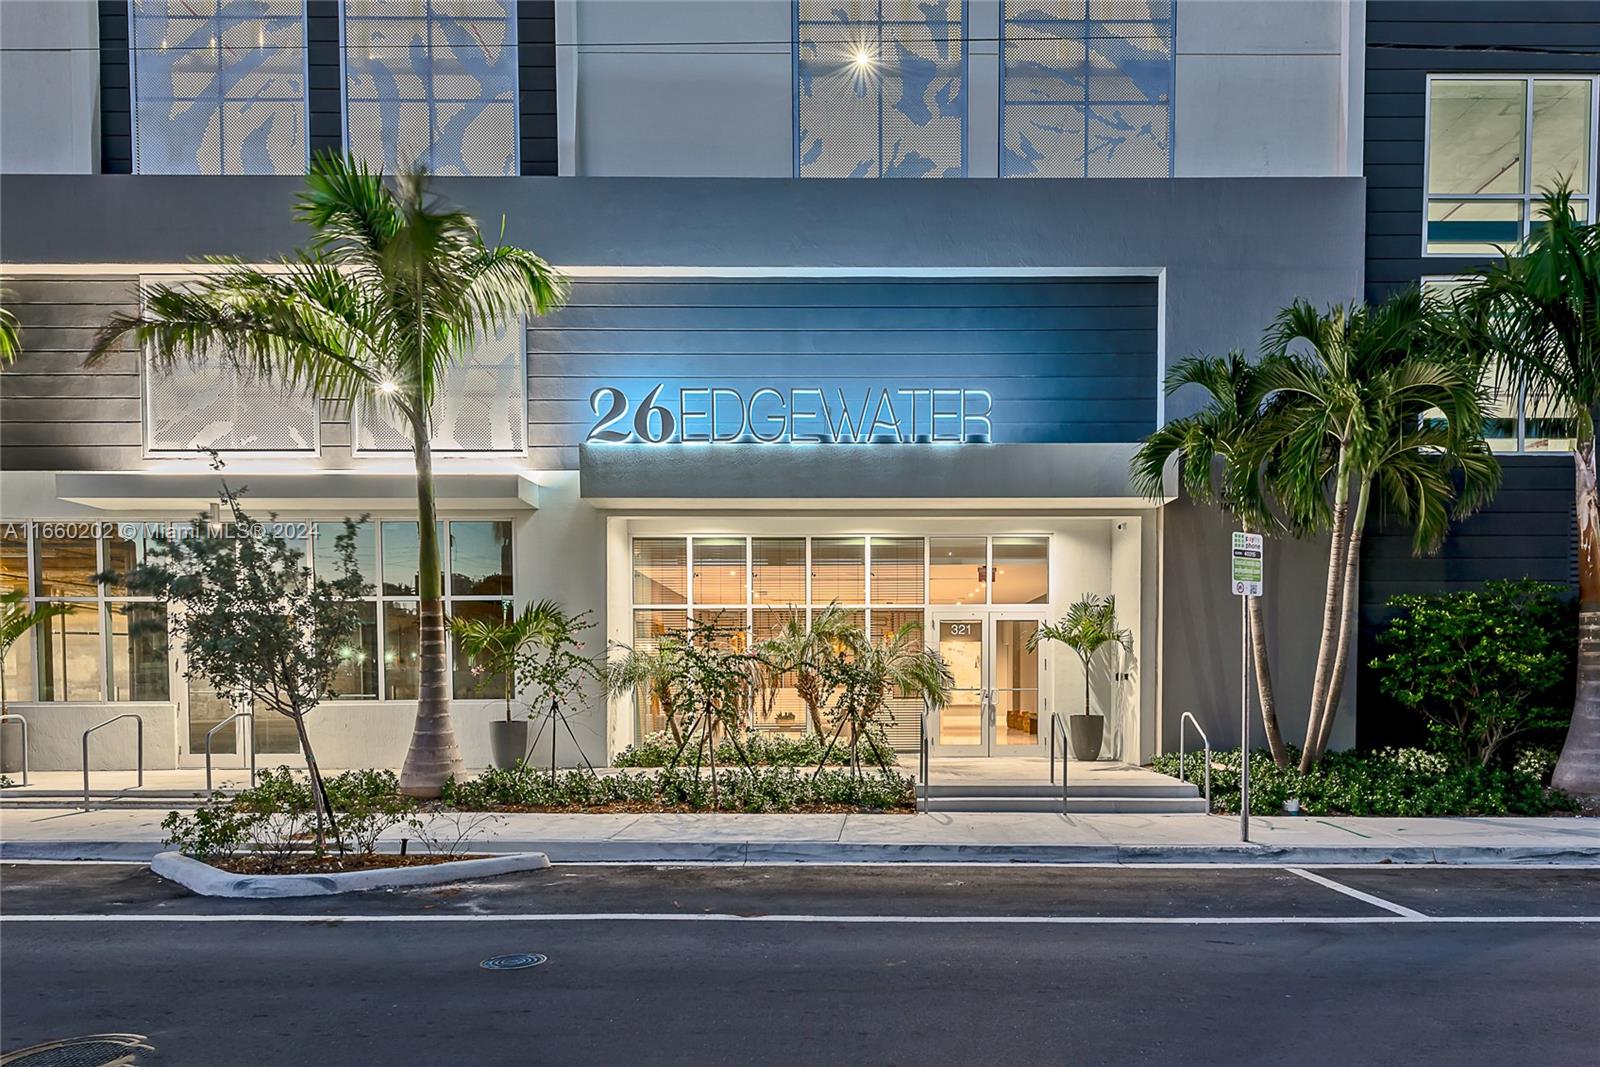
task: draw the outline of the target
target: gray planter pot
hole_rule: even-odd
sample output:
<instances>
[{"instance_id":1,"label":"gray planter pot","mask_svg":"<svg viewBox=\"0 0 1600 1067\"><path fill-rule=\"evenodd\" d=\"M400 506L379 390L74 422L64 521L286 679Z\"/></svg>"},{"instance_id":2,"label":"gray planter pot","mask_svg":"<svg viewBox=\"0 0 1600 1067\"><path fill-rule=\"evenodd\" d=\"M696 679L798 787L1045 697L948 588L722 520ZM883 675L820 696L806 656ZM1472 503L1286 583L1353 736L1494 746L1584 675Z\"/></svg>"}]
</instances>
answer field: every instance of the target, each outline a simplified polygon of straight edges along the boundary
<instances>
[{"instance_id":1,"label":"gray planter pot","mask_svg":"<svg viewBox=\"0 0 1600 1067\"><path fill-rule=\"evenodd\" d=\"M1098 715L1086 714L1076 714L1068 716L1068 728L1073 759L1094 761L1101 759L1101 749L1104 732L1104 718Z\"/></svg>"},{"instance_id":2,"label":"gray planter pot","mask_svg":"<svg viewBox=\"0 0 1600 1067\"><path fill-rule=\"evenodd\" d=\"M492 765L499 769L511 769L525 756L527 749L529 722L524 719L514 719L510 721L496 720L490 723Z\"/></svg>"},{"instance_id":3,"label":"gray planter pot","mask_svg":"<svg viewBox=\"0 0 1600 1067\"><path fill-rule=\"evenodd\" d=\"M23 767L23 752L24 724L16 721L0 722L0 772L10 775L19 773Z\"/></svg>"}]
</instances>

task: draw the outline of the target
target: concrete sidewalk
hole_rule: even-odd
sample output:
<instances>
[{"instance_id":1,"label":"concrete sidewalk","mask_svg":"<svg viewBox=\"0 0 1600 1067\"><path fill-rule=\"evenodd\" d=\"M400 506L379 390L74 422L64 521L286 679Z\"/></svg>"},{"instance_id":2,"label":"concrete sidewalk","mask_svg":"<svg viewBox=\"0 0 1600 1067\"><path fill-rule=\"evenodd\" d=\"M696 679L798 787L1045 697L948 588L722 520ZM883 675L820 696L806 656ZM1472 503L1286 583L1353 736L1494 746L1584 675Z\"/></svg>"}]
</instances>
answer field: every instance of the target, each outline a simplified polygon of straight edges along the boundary
<instances>
[{"instance_id":1,"label":"concrete sidewalk","mask_svg":"<svg viewBox=\"0 0 1600 1067\"><path fill-rule=\"evenodd\" d=\"M929 813L916 815L513 814L497 816L478 847L481 852L544 851L556 862L839 862L1260 863L1269 864L1462 863L1600 865L1600 818L1462 818L1416 819L1258 817L1251 820L1252 843L1239 843L1237 818L1201 815L1086 815ZM148 859L162 849L161 812L145 810L0 810L0 859ZM404 832L396 829L386 837L396 842Z\"/></svg>"}]
</instances>

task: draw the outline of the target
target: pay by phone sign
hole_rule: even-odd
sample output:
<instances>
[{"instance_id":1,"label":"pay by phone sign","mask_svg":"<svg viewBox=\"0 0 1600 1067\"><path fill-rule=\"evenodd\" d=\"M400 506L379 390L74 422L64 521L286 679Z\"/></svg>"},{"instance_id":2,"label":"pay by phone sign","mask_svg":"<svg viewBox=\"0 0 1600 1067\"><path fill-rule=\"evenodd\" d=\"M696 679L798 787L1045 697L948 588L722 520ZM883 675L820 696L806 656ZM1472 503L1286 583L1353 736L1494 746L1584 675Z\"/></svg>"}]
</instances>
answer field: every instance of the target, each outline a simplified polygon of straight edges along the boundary
<instances>
[{"instance_id":1,"label":"pay by phone sign","mask_svg":"<svg viewBox=\"0 0 1600 1067\"><path fill-rule=\"evenodd\" d=\"M1231 554L1231 583L1233 595L1257 597L1262 596L1263 556L1263 535L1235 531L1232 535Z\"/></svg>"}]
</instances>

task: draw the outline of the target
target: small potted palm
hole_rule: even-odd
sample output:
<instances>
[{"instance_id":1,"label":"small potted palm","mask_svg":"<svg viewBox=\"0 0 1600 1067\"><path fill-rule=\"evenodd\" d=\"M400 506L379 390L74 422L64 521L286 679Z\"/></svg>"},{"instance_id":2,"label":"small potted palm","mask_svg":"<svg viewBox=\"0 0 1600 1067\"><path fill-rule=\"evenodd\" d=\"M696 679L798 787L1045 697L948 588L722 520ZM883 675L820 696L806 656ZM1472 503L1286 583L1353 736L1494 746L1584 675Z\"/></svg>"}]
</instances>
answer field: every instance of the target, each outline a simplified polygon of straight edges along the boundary
<instances>
[{"instance_id":1,"label":"small potted palm","mask_svg":"<svg viewBox=\"0 0 1600 1067\"><path fill-rule=\"evenodd\" d=\"M1029 638L1028 646L1031 651L1042 641L1056 641L1069 647L1080 659L1084 676L1084 713L1068 715L1068 729L1073 757L1082 760L1100 760L1104 734L1104 714L1096 714L1091 702L1090 669L1097 655L1108 646L1120 646L1126 653L1133 650L1132 630L1118 627L1114 596L1100 597L1094 594L1086 594L1070 606L1062 619L1054 623L1043 625Z\"/></svg>"},{"instance_id":2,"label":"small potted palm","mask_svg":"<svg viewBox=\"0 0 1600 1067\"><path fill-rule=\"evenodd\" d=\"M551 601L530 605L519 615L498 620L459 618L450 620L450 628L475 674L498 676L502 682L505 718L490 723L491 759L496 768L511 769L528 754L529 719L513 717L513 705L516 693L518 656L530 645L549 638L556 622Z\"/></svg>"}]
</instances>

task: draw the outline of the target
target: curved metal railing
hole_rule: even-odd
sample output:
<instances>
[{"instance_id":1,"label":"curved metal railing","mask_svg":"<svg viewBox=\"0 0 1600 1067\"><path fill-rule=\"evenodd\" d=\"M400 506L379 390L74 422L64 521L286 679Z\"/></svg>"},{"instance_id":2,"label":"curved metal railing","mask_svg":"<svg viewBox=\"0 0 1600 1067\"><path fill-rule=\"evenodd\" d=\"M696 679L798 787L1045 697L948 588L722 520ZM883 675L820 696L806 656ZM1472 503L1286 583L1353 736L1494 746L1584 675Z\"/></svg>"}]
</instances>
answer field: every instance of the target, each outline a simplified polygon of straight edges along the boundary
<instances>
[{"instance_id":1,"label":"curved metal railing","mask_svg":"<svg viewBox=\"0 0 1600 1067\"><path fill-rule=\"evenodd\" d=\"M89 769L89 737L96 731L124 719L132 719L136 722L137 732L137 761L136 765L137 773L136 786L143 787L143 721L140 715L131 712L118 715L95 725L84 731L82 737L83 780L84 808L88 808L90 804Z\"/></svg>"},{"instance_id":2,"label":"curved metal railing","mask_svg":"<svg viewBox=\"0 0 1600 1067\"><path fill-rule=\"evenodd\" d=\"M212 736L220 730L241 718L250 719L250 731L248 737L248 744L250 755L250 786L254 789L257 774L256 765L256 754L254 732L254 714L248 710L235 713L211 728L205 736L205 758L206 790L208 798L212 791Z\"/></svg>"},{"instance_id":3,"label":"curved metal railing","mask_svg":"<svg viewBox=\"0 0 1600 1067\"><path fill-rule=\"evenodd\" d=\"M1180 719L1180 749L1179 776L1181 780L1187 781L1184 773L1186 726L1191 723L1202 739L1204 751L1204 793L1207 809L1207 814L1211 814L1211 750L1208 737L1193 713L1185 710Z\"/></svg>"},{"instance_id":4,"label":"curved metal railing","mask_svg":"<svg viewBox=\"0 0 1600 1067\"><path fill-rule=\"evenodd\" d=\"M1050 724L1050 772L1052 785L1055 780L1055 767L1058 739L1060 744L1062 771L1061 779L1062 791L1062 814L1066 816L1068 809L1068 794L1069 760L1068 737L1064 721L1059 712L1052 712Z\"/></svg>"},{"instance_id":5,"label":"curved metal railing","mask_svg":"<svg viewBox=\"0 0 1600 1067\"><path fill-rule=\"evenodd\" d=\"M0 722L9 721L16 721L22 724L22 764L21 769L23 786L27 786L29 782L29 766L28 723L26 718L19 714L7 713L0 716Z\"/></svg>"}]
</instances>

